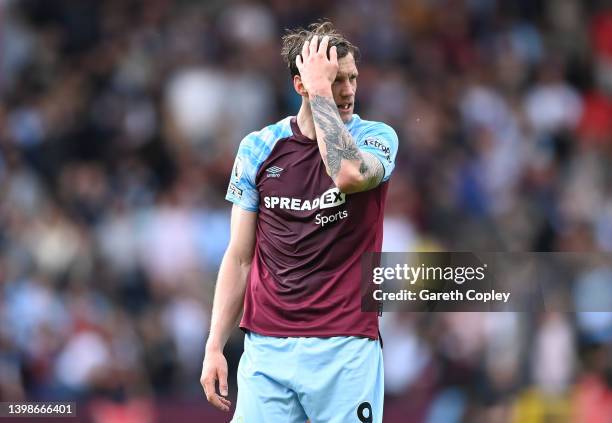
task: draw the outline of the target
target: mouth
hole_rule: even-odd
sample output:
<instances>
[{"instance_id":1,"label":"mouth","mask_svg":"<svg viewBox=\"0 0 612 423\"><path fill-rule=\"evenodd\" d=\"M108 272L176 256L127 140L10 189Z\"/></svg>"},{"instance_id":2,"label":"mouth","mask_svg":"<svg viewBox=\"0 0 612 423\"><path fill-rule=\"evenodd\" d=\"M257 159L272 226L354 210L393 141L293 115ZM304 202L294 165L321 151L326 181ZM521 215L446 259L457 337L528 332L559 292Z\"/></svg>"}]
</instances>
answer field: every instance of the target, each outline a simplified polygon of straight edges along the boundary
<instances>
[{"instance_id":1,"label":"mouth","mask_svg":"<svg viewBox=\"0 0 612 423\"><path fill-rule=\"evenodd\" d=\"M341 104L337 104L338 109L341 113L343 112L345 113L351 110L353 103L339 103Z\"/></svg>"}]
</instances>

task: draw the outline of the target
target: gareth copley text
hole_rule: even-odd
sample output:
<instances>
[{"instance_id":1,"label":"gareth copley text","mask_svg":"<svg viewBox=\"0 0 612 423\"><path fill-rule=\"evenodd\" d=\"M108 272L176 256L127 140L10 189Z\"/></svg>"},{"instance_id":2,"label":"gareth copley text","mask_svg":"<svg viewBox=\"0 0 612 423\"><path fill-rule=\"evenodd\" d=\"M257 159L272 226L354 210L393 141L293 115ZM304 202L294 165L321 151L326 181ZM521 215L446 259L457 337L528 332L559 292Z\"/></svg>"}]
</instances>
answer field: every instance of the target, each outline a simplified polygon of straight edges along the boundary
<instances>
[{"instance_id":1,"label":"gareth copley text","mask_svg":"<svg viewBox=\"0 0 612 423\"><path fill-rule=\"evenodd\" d=\"M486 303L491 302L500 302L507 303L510 297L511 293L507 292L499 292L492 290L485 292L479 292L473 289L468 290L464 293L458 290L444 292L440 292L424 289L416 292L403 289L397 292L385 292L381 289L377 289L373 293L374 300L379 301L454 301L458 302L467 301L474 301Z\"/></svg>"}]
</instances>

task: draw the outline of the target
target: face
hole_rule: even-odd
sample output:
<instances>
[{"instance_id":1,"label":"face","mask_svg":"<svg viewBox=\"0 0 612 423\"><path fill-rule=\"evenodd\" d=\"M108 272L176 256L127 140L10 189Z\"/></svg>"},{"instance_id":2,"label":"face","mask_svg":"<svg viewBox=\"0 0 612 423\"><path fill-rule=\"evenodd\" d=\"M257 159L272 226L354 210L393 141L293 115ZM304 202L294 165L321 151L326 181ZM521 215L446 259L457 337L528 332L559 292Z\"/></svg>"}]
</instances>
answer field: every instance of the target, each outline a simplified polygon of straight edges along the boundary
<instances>
[{"instance_id":1,"label":"face","mask_svg":"<svg viewBox=\"0 0 612 423\"><path fill-rule=\"evenodd\" d=\"M343 122L347 122L351 120L354 109L354 104L357 85L357 79L358 73L355 61L353 55L350 53L338 60L339 69L335 80L332 85L332 90L333 96Z\"/></svg>"}]
</instances>

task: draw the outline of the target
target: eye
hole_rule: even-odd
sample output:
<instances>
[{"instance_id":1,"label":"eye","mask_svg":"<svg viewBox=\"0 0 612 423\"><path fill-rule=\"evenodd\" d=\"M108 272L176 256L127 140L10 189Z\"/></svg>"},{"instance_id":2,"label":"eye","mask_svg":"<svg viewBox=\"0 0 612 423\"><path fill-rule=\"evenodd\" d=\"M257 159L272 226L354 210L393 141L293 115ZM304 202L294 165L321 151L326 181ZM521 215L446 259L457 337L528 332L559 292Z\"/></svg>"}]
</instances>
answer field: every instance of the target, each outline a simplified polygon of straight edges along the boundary
<instances>
[{"instance_id":1,"label":"eye","mask_svg":"<svg viewBox=\"0 0 612 423\"><path fill-rule=\"evenodd\" d=\"M357 79L357 75L351 75L349 79L352 81L352 80L356 80Z\"/></svg>"}]
</instances>

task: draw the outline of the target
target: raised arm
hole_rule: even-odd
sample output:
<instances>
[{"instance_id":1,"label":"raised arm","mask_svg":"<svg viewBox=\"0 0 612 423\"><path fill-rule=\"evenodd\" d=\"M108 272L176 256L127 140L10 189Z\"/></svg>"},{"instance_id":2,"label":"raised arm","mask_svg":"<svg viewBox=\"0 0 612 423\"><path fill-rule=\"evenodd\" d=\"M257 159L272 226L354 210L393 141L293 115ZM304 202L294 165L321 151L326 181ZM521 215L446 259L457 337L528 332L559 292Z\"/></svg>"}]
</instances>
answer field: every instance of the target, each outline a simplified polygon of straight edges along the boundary
<instances>
[{"instance_id":1,"label":"raised arm","mask_svg":"<svg viewBox=\"0 0 612 423\"><path fill-rule=\"evenodd\" d=\"M350 84L356 76L349 68L349 73L339 72L339 68L336 47L332 45L327 58L328 36L324 37L318 46L318 39L316 35L311 40L304 43L301 56L297 57L296 62L304 86L308 92L308 96L320 152L328 173L336 185L342 192L349 193L368 190L379 184L384 177L384 168L378 159L371 154L360 151L342 120L332 93L332 83Z\"/></svg>"},{"instance_id":2,"label":"raised arm","mask_svg":"<svg viewBox=\"0 0 612 423\"><path fill-rule=\"evenodd\" d=\"M380 161L371 154L359 150L353 138L342 121L338 112L336 104L331 96L317 94L310 96L310 103L320 152L326 167L327 172L341 192L350 193L368 190L378 185L384 176L384 170Z\"/></svg>"},{"instance_id":3,"label":"raised arm","mask_svg":"<svg viewBox=\"0 0 612 423\"><path fill-rule=\"evenodd\" d=\"M247 279L253 255L255 242L255 233L257 213L244 210L235 204L232 209L230 242L223 258L220 268L214 297L210 331L206 347L201 378L200 380L208 401L216 407L224 411L228 411L231 404L225 397L228 393L227 380L227 362L222 352L231 332L238 324L242 311ZM218 380L220 396L216 391L215 385Z\"/></svg>"}]
</instances>

